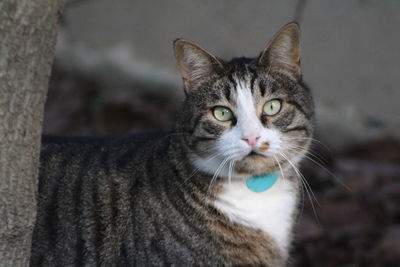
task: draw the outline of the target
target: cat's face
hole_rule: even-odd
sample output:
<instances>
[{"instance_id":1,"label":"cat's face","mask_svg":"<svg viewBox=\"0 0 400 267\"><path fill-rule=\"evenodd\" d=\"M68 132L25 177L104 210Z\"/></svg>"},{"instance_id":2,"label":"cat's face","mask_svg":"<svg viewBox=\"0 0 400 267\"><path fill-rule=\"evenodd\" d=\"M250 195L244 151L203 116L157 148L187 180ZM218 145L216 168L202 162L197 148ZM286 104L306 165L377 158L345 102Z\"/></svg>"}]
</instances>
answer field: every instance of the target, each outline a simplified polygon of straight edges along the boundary
<instances>
[{"instance_id":1,"label":"cat's face","mask_svg":"<svg viewBox=\"0 0 400 267\"><path fill-rule=\"evenodd\" d=\"M302 83L299 64L298 25L288 24L278 32L274 39L257 59L238 58L226 63L216 58L192 42L185 40L178 40L175 44L176 54L185 85L186 99L181 113L179 130L185 132L193 163L201 170L211 174L218 172L224 176L242 176L279 171L292 163L296 164L303 156L309 146L313 129L313 104L310 92Z\"/></svg>"}]
</instances>

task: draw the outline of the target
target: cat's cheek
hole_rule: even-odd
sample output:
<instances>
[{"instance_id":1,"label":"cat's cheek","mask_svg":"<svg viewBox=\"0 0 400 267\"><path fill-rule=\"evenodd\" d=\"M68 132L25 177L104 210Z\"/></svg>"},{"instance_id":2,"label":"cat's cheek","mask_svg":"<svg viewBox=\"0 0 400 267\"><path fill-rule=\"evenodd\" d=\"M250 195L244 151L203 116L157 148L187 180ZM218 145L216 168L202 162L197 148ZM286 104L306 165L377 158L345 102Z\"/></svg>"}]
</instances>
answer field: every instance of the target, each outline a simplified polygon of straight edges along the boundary
<instances>
[{"instance_id":1,"label":"cat's cheek","mask_svg":"<svg viewBox=\"0 0 400 267\"><path fill-rule=\"evenodd\" d=\"M219 139L217 143L218 150L220 154L226 157L229 157L235 160L238 160L242 158L251 152L251 148L247 145L246 145L244 141L241 140L241 133L237 127L235 127L223 134Z\"/></svg>"}]
</instances>

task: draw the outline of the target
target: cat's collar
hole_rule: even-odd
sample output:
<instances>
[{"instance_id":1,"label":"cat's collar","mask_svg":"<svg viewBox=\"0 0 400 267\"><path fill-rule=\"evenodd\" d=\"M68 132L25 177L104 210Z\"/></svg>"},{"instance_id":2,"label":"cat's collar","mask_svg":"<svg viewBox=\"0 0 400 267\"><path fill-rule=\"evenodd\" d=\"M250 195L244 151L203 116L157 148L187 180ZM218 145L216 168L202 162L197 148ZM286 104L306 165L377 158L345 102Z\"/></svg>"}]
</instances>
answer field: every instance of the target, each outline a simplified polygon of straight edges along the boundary
<instances>
[{"instance_id":1,"label":"cat's collar","mask_svg":"<svg viewBox=\"0 0 400 267\"><path fill-rule=\"evenodd\" d=\"M267 190L273 186L276 182L279 176L278 174L274 173L263 173L265 174L253 175L246 179L246 184L249 190L250 190L257 193L263 192Z\"/></svg>"}]
</instances>

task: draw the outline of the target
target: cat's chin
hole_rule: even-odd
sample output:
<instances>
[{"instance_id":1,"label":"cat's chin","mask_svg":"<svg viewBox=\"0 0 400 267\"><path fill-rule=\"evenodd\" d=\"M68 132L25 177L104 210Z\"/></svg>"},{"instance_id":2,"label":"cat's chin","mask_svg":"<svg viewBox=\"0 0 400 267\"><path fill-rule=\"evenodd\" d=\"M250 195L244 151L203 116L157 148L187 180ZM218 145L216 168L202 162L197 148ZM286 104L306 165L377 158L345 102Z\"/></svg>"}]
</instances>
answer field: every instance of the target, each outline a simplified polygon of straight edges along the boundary
<instances>
[{"instance_id":1,"label":"cat's chin","mask_svg":"<svg viewBox=\"0 0 400 267\"><path fill-rule=\"evenodd\" d=\"M276 166L276 162L272 157L268 157L258 154L254 153L253 152L236 163L235 168L235 172L239 174L246 175L252 175L264 173L270 173L275 172L280 169L278 168L280 167Z\"/></svg>"}]
</instances>

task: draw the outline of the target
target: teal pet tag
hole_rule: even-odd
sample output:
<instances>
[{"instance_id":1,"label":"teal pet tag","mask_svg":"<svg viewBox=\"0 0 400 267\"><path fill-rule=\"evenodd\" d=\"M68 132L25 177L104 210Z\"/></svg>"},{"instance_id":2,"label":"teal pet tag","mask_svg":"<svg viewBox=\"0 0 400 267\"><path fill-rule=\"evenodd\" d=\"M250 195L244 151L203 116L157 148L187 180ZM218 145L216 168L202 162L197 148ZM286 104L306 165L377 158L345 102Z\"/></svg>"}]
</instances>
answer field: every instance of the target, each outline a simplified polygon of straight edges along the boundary
<instances>
[{"instance_id":1,"label":"teal pet tag","mask_svg":"<svg viewBox=\"0 0 400 267\"><path fill-rule=\"evenodd\" d=\"M274 173L265 173L267 174L262 174L249 177L246 181L247 186L251 191L259 193L259 192L263 192L267 190L273 186L277 180L279 176L278 174Z\"/></svg>"}]
</instances>

